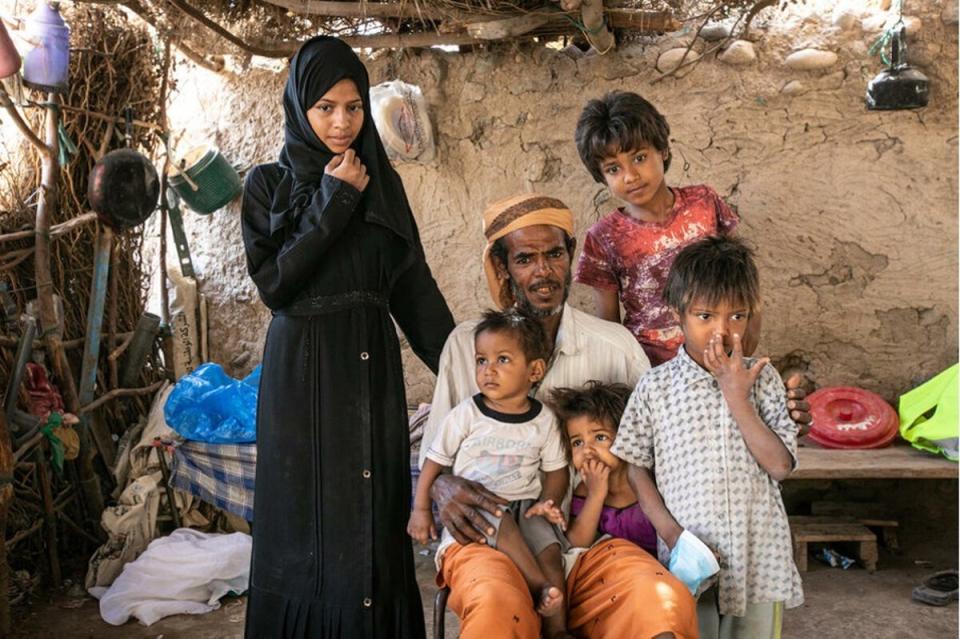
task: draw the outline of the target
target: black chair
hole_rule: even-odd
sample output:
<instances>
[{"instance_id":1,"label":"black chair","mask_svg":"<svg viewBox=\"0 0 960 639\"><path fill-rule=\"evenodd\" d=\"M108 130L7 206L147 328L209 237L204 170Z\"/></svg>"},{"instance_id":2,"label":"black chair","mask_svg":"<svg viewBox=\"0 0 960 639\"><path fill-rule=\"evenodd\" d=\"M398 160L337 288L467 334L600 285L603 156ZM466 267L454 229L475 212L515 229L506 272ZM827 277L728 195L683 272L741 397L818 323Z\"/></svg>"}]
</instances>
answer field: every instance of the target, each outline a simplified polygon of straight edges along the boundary
<instances>
[{"instance_id":1,"label":"black chair","mask_svg":"<svg viewBox=\"0 0 960 639\"><path fill-rule=\"evenodd\" d=\"M444 639L445 635L445 615L447 602L450 592L449 587L443 587L437 591L434 599L433 622L433 633L434 639Z\"/></svg>"}]
</instances>

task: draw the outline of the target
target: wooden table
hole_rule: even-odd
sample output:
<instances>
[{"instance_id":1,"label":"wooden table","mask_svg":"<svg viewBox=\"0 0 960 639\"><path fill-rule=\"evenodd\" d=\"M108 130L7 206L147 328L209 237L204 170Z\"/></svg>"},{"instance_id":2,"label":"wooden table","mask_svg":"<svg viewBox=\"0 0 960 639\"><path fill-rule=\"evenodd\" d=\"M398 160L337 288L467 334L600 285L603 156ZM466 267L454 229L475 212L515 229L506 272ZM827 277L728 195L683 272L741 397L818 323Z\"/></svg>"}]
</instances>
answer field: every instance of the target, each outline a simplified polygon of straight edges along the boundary
<instances>
[{"instance_id":1,"label":"wooden table","mask_svg":"<svg viewBox=\"0 0 960 639\"><path fill-rule=\"evenodd\" d=\"M788 479L958 479L958 464L939 456L917 450L908 445L894 445L886 448L867 450L832 450L809 445L798 448L798 466Z\"/></svg>"}]
</instances>

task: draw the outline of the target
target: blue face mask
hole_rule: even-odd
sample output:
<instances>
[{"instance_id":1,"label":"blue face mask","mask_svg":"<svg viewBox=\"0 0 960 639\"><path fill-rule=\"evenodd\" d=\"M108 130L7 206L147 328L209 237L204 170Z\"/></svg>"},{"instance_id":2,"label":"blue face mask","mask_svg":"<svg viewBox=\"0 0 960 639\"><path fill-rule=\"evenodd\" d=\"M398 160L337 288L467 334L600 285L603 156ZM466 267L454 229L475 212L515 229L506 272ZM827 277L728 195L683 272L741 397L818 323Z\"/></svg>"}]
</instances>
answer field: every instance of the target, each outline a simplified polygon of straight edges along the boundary
<instances>
[{"instance_id":1,"label":"blue face mask","mask_svg":"<svg viewBox=\"0 0 960 639\"><path fill-rule=\"evenodd\" d=\"M687 586L693 596L697 596L708 587L707 580L719 572L720 567L714 554L706 545L688 530L683 530L670 554L668 565L670 572Z\"/></svg>"}]
</instances>

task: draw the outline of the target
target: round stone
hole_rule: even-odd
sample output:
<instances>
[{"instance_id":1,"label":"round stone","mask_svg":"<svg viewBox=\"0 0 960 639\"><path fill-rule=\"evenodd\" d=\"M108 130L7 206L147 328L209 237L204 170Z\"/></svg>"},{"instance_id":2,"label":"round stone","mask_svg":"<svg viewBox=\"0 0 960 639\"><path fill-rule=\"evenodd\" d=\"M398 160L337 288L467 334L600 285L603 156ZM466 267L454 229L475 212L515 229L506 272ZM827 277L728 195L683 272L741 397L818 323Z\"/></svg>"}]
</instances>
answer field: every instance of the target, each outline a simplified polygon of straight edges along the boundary
<instances>
[{"instance_id":1,"label":"round stone","mask_svg":"<svg viewBox=\"0 0 960 639\"><path fill-rule=\"evenodd\" d=\"M693 50L687 50L686 48L678 47L666 51L659 56L656 66L657 70L663 73L667 73L675 70L679 67L682 59L684 65L694 62L700 58L700 54ZM686 58L683 57L686 53Z\"/></svg>"},{"instance_id":2,"label":"round stone","mask_svg":"<svg viewBox=\"0 0 960 639\"><path fill-rule=\"evenodd\" d=\"M837 54L833 52L810 48L797 51L789 55L785 60L785 64L789 69L806 71L811 70L825 69L831 67L837 63L838 59Z\"/></svg>"},{"instance_id":3,"label":"round stone","mask_svg":"<svg viewBox=\"0 0 960 639\"><path fill-rule=\"evenodd\" d=\"M754 63L757 57L752 43L744 40L736 40L719 54L718 59L726 64L735 65L746 65Z\"/></svg>"},{"instance_id":4,"label":"round stone","mask_svg":"<svg viewBox=\"0 0 960 639\"><path fill-rule=\"evenodd\" d=\"M729 37L731 33L731 30L729 25L722 23L712 23L703 27L698 36L707 41L717 41Z\"/></svg>"},{"instance_id":5,"label":"round stone","mask_svg":"<svg viewBox=\"0 0 960 639\"><path fill-rule=\"evenodd\" d=\"M790 96L797 96L807 92L807 88L800 80L794 80L787 83L781 90L782 94Z\"/></svg>"}]
</instances>

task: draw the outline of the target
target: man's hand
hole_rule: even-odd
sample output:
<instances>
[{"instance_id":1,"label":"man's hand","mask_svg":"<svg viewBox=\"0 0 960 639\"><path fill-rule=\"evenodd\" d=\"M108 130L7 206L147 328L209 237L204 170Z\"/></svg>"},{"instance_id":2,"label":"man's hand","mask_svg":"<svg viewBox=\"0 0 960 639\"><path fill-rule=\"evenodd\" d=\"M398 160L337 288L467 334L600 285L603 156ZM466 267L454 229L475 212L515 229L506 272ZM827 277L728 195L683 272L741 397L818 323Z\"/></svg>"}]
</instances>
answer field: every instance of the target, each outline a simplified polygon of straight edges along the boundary
<instances>
[{"instance_id":1,"label":"man's hand","mask_svg":"<svg viewBox=\"0 0 960 639\"><path fill-rule=\"evenodd\" d=\"M429 509L422 510L416 509L411 512L407 527L407 533L415 540L424 546L431 540L437 538L437 533L433 518L432 511Z\"/></svg>"},{"instance_id":2,"label":"man's hand","mask_svg":"<svg viewBox=\"0 0 960 639\"><path fill-rule=\"evenodd\" d=\"M530 518L534 516L541 516L551 523L560 526L561 530L566 530L567 524L562 512L552 499L548 499L537 502L525 511L524 518Z\"/></svg>"},{"instance_id":3,"label":"man's hand","mask_svg":"<svg viewBox=\"0 0 960 639\"><path fill-rule=\"evenodd\" d=\"M460 543L465 545L472 542L485 543L487 535L493 535L495 530L477 509L482 509L497 517L503 515L499 505L505 505L507 501L494 494L476 482L449 474L443 474L436 478L431 489L431 496L438 506L441 521L454 538Z\"/></svg>"},{"instance_id":4,"label":"man's hand","mask_svg":"<svg viewBox=\"0 0 960 639\"><path fill-rule=\"evenodd\" d=\"M343 154L334 156L326 166L324 172L349 184L361 192L365 189L370 179L367 173L366 168L360 161L353 149L347 149Z\"/></svg>"},{"instance_id":5,"label":"man's hand","mask_svg":"<svg viewBox=\"0 0 960 639\"><path fill-rule=\"evenodd\" d=\"M787 390L787 407L790 412L790 416L797 424L799 428L798 437L805 435L809 430L812 418L809 412L809 403L805 401L806 396L806 392L802 386L803 382L803 376L799 373L794 373L787 379L785 383Z\"/></svg>"},{"instance_id":6,"label":"man's hand","mask_svg":"<svg viewBox=\"0 0 960 639\"><path fill-rule=\"evenodd\" d=\"M590 459L585 462L579 471L582 480L586 486L588 495L595 495L604 500L609 490L609 478L610 468L600 461L595 459Z\"/></svg>"}]
</instances>

